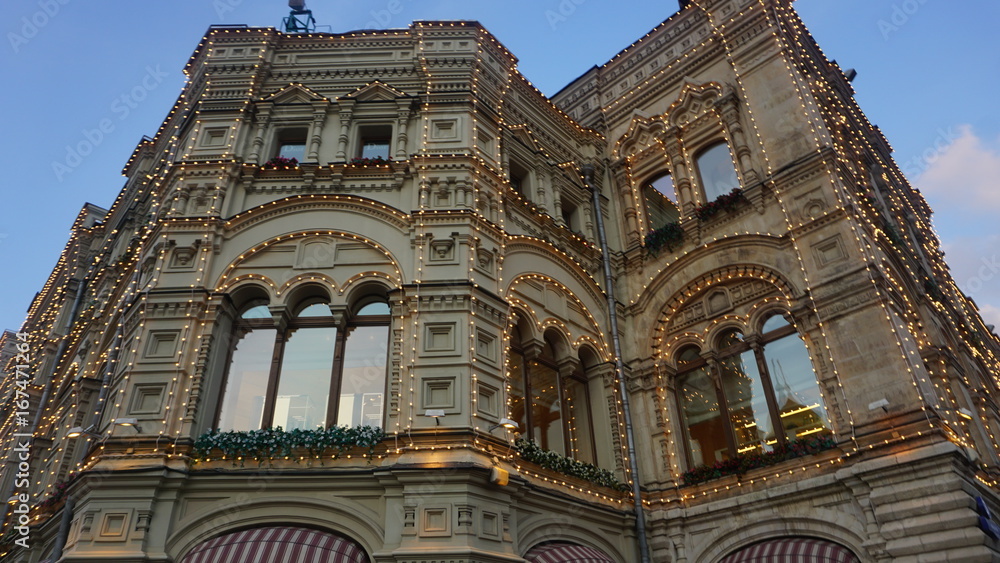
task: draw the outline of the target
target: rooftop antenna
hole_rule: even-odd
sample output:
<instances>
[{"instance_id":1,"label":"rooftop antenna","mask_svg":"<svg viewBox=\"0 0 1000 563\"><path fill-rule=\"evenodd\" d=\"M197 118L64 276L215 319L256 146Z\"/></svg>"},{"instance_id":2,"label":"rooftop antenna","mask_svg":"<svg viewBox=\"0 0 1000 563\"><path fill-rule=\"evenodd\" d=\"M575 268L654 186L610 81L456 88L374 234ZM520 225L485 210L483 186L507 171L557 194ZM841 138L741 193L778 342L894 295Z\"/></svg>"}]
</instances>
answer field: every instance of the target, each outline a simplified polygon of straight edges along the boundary
<instances>
[{"instance_id":1,"label":"rooftop antenna","mask_svg":"<svg viewBox=\"0 0 1000 563\"><path fill-rule=\"evenodd\" d=\"M283 28L286 33L310 33L315 31L316 27L316 23L311 10L306 9L305 0L289 0L288 4L291 9L289 16L283 19Z\"/></svg>"}]
</instances>

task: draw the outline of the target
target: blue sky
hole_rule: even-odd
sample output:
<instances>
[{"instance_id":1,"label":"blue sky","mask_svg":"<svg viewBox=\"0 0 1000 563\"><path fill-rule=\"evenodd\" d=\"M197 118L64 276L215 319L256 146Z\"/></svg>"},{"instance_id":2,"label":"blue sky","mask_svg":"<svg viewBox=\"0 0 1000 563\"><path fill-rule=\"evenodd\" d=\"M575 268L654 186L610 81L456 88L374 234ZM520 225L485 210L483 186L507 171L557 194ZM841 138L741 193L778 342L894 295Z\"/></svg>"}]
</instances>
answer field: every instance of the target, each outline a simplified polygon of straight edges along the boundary
<instances>
[{"instance_id":1,"label":"blue sky","mask_svg":"<svg viewBox=\"0 0 1000 563\"><path fill-rule=\"evenodd\" d=\"M141 136L153 135L185 82L181 70L209 25L231 23L276 27L288 10L282 0L181 0L136 3L72 0L5 1L0 8L2 38L0 68L7 77L0 119L6 133L0 140L7 164L0 190L0 260L2 264L0 328L18 328L34 293L40 289L66 242L70 225L85 201L108 207L124 183L120 171ZM854 83L861 107L892 143L897 161L935 209L935 227L943 242L954 277L977 302L988 321L1000 325L1000 110L996 102L1000 86L1000 53L991 42L1000 13L997 0L798 0L795 4L827 55L859 73ZM405 27L414 19L478 19L520 59L520 69L543 93L552 94L593 65L602 63L672 14L674 0L509 0L503 3L448 0L377 0L371 1L311 0L318 22L336 32L364 28Z\"/></svg>"}]
</instances>

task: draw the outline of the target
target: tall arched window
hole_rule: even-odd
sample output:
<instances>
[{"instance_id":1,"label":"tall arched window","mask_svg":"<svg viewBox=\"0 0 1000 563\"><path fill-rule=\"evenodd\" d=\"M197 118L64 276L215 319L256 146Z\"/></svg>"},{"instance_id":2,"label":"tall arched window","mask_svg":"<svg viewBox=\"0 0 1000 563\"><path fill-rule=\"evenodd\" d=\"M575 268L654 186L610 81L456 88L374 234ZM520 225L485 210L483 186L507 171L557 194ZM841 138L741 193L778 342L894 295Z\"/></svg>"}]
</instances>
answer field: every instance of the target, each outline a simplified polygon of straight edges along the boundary
<instances>
[{"instance_id":1,"label":"tall arched window","mask_svg":"<svg viewBox=\"0 0 1000 563\"><path fill-rule=\"evenodd\" d=\"M579 362L571 375L563 379L564 398L569 456L580 461L593 464L597 464L597 453L592 411L591 374L594 367L599 363L599 359L587 349L581 349L579 356Z\"/></svg>"},{"instance_id":2,"label":"tall arched window","mask_svg":"<svg viewBox=\"0 0 1000 563\"><path fill-rule=\"evenodd\" d=\"M680 217L680 211L676 203L676 195L671 175L667 173L646 184L643 189L647 212L648 227L652 229L658 229L670 223L677 222Z\"/></svg>"},{"instance_id":3,"label":"tall arched window","mask_svg":"<svg viewBox=\"0 0 1000 563\"><path fill-rule=\"evenodd\" d=\"M735 189L741 188L733 159L728 146L724 141L711 146L699 154L696 160L700 183L707 202L713 201L720 196L728 193Z\"/></svg>"},{"instance_id":4,"label":"tall arched window","mask_svg":"<svg viewBox=\"0 0 1000 563\"><path fill-rule=\"evenodd\" d=\"M689 463L693 466L730 458L730 450L714 382L709 374L707 364L700 354L700 350L695 346L687 346L679 351L676 361L678 367L677 382L677 393Z\"/></svg>"},{"instance_id":5,"label":"tall arched window","mask_svg":"<svg viewBox=\"0 0 1000 563\"><path fill-rule=\"evenodd\" d=\"M312 429L319 426L348 425L382 426L390 316L387 303L380 301L367 303L343 323L339 322L326 302L314 302L305 306L291 318L283 330L277 330L267 305L255 303L244 309L236 328L235 346L232 353L218 417L218 428L225 430L248 430L271 427Z\"/></svg>"},{"instance_id":6,"label":"tall arched window","mask_svg":"<svg viewBox=\"0 0 1000 563\"><path fill-rule=\"evenodd\" d=\"M805 345L790 322L779 313L768 318L757 333L748 338L740 330L733 328L722 331L715 339L713 351L716 359L710 362L703 359L697 347L691 346L680 349L676 357L679 405L690 466L709 464L751 451L769 451L779 444L814 435L830 434L831 430L820 389ZM714 370L718 378L712 378L710 370Z\"/></svg>"},{"instance_id":7,"label":"tall arched window","mask_svg":"<svg viewBox=\"0 0 1000 563\"><path fill-rule=\"evenodd\" d=\"M594 437L590 389L585 367L594 363L588 358L584 361L576 361L572 358L559 356L557 345L547 336L540 347L531 348L530 343L524 340L519 329L512 330L508 367L510 380L510 417L519 424L521 434L545 449L589 463L596 463L596 449Z\"/></svg>"}]
</instances>

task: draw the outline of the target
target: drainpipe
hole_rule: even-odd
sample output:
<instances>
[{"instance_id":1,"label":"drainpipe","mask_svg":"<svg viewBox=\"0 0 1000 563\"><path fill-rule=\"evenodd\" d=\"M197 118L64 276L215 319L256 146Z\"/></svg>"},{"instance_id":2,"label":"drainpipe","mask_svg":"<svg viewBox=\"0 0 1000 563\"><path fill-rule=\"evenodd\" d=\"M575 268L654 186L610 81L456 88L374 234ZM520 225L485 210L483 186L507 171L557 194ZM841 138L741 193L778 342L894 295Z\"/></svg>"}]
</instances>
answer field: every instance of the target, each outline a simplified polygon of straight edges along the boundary
<instances>
[{"instance_id":1,"label":"drainpipe","mask_svg":"<svg viewBox=\"0 0 1000 563\"><path fill-rule=\"evenodd\" d=\"M632 483L632 490L635 501L636 524L635 529L639 544L640 562L645 563L651 562L646 534L645 516L642 501L642 497L629 398L625 377L619 333L613 275L611 269L607 240L600 203L600 194L592 185L595 170L592 164L587 163L582 166L580 170L584 180L585 187L591 192L595 219L601 252L611 333L615 358L615 366L625 423L625 431Z\"/></svg>"}]
</instances>

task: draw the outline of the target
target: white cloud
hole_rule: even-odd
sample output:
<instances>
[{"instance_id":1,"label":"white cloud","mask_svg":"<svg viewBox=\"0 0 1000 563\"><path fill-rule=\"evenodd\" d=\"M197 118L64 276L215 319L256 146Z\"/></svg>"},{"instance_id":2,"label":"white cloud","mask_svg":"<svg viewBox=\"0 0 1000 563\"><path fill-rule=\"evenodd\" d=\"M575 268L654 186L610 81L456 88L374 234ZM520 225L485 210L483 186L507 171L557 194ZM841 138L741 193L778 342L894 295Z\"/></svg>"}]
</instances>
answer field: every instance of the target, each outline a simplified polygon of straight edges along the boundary
<instances>
[{"instance_id":1,"label":"white cloud","mask_svg":"<svg viewBox=\"0 0 1000 563\"><path fill-rule=\"evenodd\" d=\"M995 329L995 332L1000 331L1000 307L996 307L992 305L986 304L984 305L979 305L980 313L987 325L994 325Z\"/></svg>"},{"instance_id":2,"label":"white cloud","mask_svg":"<svg viewBox=\"0 0 1000 563\"><path fill-rule=\"evenodd\" d=\"M988 324L1000 325L1000 228L996 217L1000 214L1000 139L992 146L977 136L970 125L962 125L957 128L958 133L951 144L942 147L926 160L926 168L917 178L914 184L920 188L935 211L934 222L954 280L963 291L976 301L981 314Z\"/></svg>"},{"instance_id":3,"label":"white cloud","mask_svg":"<svg viewBox=\"0 0 1000 563\"><path fill-rule=\"evenodd\" d=\"M978 137L970 125L962 125L958 127L959 134L951 144L927 158L926 169L916 178L915 185L922 190L934 206L957 207L971 212L980 213L1000 211L1000 138L995 146L991 146Z\"/></svg>"}]
</instances>

